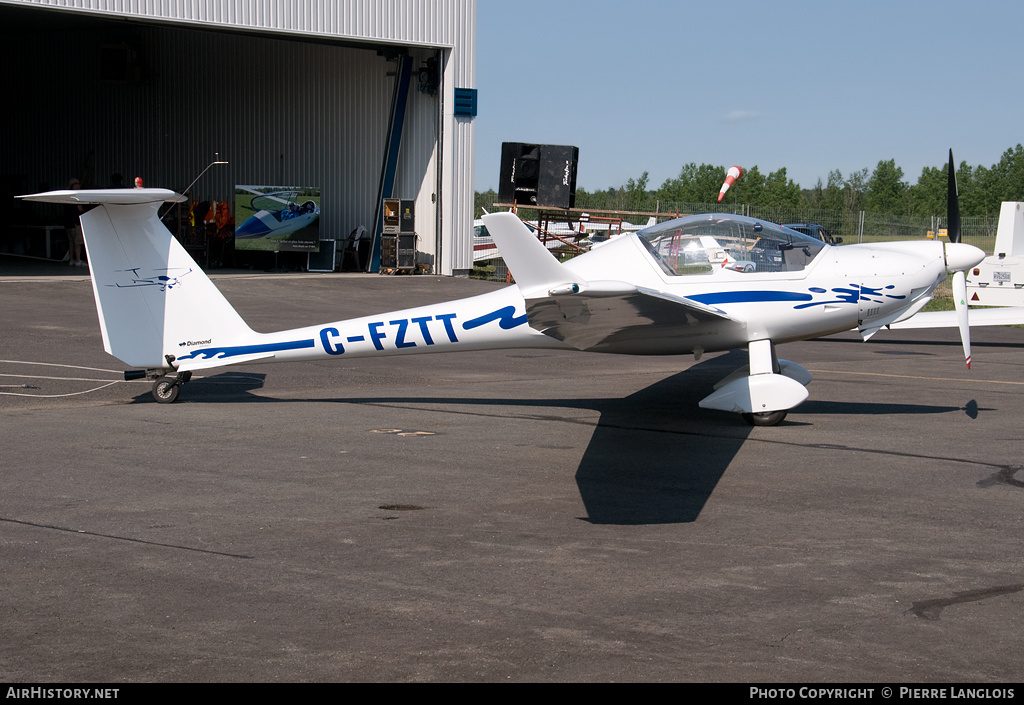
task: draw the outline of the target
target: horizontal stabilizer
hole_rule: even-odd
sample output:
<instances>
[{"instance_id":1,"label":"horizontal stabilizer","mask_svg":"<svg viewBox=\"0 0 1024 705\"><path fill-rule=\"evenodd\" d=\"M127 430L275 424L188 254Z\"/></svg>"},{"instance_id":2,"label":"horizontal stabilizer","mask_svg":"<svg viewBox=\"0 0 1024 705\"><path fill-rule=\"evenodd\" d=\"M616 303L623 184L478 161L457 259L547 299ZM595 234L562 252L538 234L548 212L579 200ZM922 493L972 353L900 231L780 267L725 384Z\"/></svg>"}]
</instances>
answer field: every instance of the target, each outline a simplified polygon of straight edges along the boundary
<instances>
[{"instance_id":1,"label":"horizontal stabilizer","mask_svg":"<svg viewBox=\"0 0 1024 705\"><path fill-rule=\"evenodd\" d=\"M54 191L21 196L19 198L32 201L68 204L93 204L126 205L166 202L185 202L186 197L171 190L156 188L145 188L143 189L109 189L87 190L70 190Z\"/></svg>"}]
</instances>

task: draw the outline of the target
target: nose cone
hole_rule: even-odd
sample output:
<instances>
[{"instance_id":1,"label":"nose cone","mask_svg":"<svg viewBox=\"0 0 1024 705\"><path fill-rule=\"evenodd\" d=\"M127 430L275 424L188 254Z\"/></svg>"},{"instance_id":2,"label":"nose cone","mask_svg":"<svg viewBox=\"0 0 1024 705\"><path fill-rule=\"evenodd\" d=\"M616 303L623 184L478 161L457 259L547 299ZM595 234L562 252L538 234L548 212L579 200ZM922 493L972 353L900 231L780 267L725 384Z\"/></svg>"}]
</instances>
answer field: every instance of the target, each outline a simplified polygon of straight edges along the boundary
<instances>
[{"instance_id":1,"label":"nose cone","mask_svg":"<svg viewBox=\"0 0 1024 705\"><path fill-rule=\"evenodd\" d=\"M974 246L963 243L945 243L945 249L946 267L948 272L964 271L979 264L986 256L985 252Z\"/></svg>"}]
</instances>

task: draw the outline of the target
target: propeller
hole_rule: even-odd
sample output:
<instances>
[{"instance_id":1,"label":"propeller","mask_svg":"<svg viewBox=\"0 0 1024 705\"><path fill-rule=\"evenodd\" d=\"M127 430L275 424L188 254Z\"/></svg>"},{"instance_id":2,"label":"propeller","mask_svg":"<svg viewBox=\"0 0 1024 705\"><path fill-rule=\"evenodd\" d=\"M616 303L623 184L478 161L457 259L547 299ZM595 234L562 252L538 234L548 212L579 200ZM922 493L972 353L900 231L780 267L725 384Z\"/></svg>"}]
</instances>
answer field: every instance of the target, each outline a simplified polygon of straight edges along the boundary
<instances>
[{"instance_id":1,"label":"propeller","mask_svg":"<svg viewBox=\"0 0 1024 705\"><path fill-rule=\"evenodd\" d=\"M961 242L961 225L955 169L952 151L950 148L949 157L947 188L947 229L948 241L945 246L946 254L947 271L953 273L952 286L955 308L966 364L969 370L971 366L971 351L965 270L975 263L963 265L969 255Z\"/></svg>"},{"instance_id":2,"label":"propeller","mask_svg":"<svg viewBox=\"0 0 1024 705\"><path fill-rule=\"evenodd\" d=\"M971 355L970 334L968 314L966 280L964 271L958 270L953 275L952 286L954 301L966 365L970 370L971 364Z\"/></svg>"}]
</instances>

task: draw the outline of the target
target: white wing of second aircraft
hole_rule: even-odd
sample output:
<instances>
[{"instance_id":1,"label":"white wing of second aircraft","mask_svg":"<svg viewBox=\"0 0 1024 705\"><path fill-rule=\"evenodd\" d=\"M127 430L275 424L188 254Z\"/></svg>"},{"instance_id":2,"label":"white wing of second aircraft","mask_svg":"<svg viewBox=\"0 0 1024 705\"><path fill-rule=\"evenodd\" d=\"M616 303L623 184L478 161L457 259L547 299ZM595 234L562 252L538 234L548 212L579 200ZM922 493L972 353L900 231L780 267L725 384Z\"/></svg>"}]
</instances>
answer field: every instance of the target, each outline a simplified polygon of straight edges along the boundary
<instances>
[{"instance_id":1,"label":"white wing of second aircraft","mask_svg":"<svg viewBox=\"0 0 1024 705\"><path fill-rule=\"evenodd\" d=\"M969 322L972 327L979 326L1011 325L1024 324L1024 307L1011 307L983 308L971 307L969 314ZM935 311L919 313L906 320L889 324L891 329L909 329L958 327L957 311Z\"/></svg>"}]
</instances>

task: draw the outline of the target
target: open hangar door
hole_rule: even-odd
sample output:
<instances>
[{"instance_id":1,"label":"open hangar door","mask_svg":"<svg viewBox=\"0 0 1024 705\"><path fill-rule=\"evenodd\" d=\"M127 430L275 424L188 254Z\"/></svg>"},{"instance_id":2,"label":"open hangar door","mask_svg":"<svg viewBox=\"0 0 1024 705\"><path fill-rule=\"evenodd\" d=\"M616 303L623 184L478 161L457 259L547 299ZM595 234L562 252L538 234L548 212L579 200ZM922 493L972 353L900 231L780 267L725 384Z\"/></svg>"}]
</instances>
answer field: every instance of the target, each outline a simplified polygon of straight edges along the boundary
<instances>
[{"instance_id":1,"label":"open hangar door","mask_svg":"<svg viewBox=\"0 0 1024 705\"><path fill-rule=\"evenodd\" d=\"M415 199L421 261L434 263L437 239L439 92L420 89L419 75L440 52L431 48L342 43L338 39L202 28L159 21L129 20L0 4L0 54L12 80L4 150L0 150L0 175L6 223L33 216L9 196L51 188L65 188L71 176L80 179L84 188L107 188L113 174L122 174L126 185L140 175L147 185L184 190L217 156L230 164L209 169L188 193L193 201L233 201L234 186L243 184L318 186L321 194L321 238L343 242L358 226L373 227L395 84L396 55L408 53L414 72L393 195Z\"/></svg>"}]
</instances>

